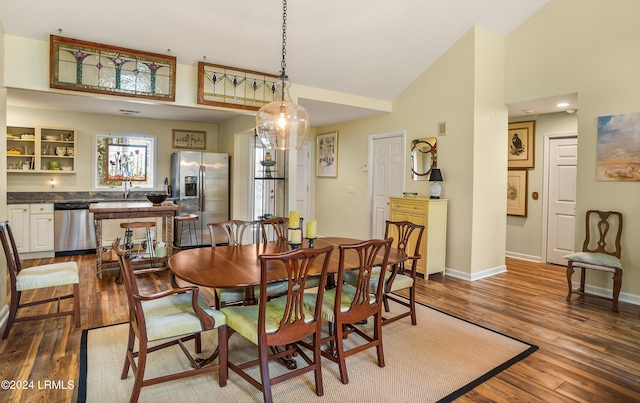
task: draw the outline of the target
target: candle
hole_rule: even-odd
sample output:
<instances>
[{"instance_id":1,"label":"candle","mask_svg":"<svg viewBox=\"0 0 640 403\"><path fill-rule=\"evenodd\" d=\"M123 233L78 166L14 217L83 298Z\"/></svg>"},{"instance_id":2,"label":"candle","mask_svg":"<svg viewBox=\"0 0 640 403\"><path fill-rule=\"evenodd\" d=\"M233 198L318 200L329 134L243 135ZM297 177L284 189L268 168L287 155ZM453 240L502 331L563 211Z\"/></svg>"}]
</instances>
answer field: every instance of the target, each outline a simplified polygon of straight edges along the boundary
<instances>
[{"instance_id":1,"label":"candle","mask_svg":"<svg viewBox=\"0 0 640 403\"><path fill-rule=\"evenodd\" d=\"M306 238L312 239L317 237L317 220L311 220L306 223Z\"/></svg>"},{"instance_id":2,"label":"candle","mask_svg":"<svg viewBox=\"0 0 640 403\"><path fill-rule=\"evenodd\" d=\"M290 211L289 216L289 222L288 227L292 229L296 229L300 228L300 213L297 211Z\"/></svg>"},{"instance_id":3,"label":"candle","mask_svg":"<svg viewBox=\"0 0 640 403\"><path fill-rule=\"evenodd\" d=\"M302 231L299 229L291 229L290 232L290 237L289 239L291 244L301 244Z\"/></svg>"}]
</instances>

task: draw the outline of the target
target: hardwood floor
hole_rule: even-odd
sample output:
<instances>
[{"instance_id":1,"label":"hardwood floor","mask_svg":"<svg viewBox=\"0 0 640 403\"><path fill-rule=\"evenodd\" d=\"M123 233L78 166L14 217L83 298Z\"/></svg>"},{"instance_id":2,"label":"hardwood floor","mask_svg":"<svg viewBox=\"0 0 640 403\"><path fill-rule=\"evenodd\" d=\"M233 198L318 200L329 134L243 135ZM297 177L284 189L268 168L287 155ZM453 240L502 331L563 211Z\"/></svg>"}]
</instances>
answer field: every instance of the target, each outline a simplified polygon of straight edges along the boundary
<instances>
[{"instance_id":1,"label":"hardwood floor","mask_svg":"<svg viewBox=\"0 0 640 403\"><path fill-rule=\"evenodd\" d=\"M609 301L586 297L583 301L575 297L570 305L565 301L566 283L564 267L507 259L508 272L472 283L435 274L427 281L421 280L417 288L419 301L442 311L539 346L539 350L459 398L459 402L499 402L503 401L550 402L625 402L640 401L640 307L620 302L620 313L612 313ZM15 324L7 340L0 345L0 380L33 381L33 387L20 390L0 390L0 402L29 402L34 401L61 402L76 401L81 330L74 328L71 317ZM77 256L81 271L82 324L85 329L127 321L126 299L123 286L115 284L111 275L96 281L94 255ZM150 292L167 288L169 274L163 273L159 279L148 275L144 288ZM25 261L25 266L51 262L55 259ZM46 381L55 381L58 388L52 388ZM71 258L55 258L58 262Z\"/></svg>"}]
</instances>

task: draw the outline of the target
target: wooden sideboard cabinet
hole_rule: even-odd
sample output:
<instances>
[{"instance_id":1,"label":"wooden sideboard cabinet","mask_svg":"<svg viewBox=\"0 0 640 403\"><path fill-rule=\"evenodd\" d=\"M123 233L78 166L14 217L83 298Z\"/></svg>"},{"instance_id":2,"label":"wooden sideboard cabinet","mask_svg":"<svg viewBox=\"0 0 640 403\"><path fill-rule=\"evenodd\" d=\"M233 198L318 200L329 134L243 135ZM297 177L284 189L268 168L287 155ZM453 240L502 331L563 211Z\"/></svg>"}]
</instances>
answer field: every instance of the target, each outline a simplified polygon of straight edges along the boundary
<instances>
[{"instance_id":1,"label":"wooden sideboard cabinet","mask_svg":"<svg viewBox=\"0 0 640 403\"><path fill-rule=\"evenodd\" d=\"M441 272L444 277L445 273L446 243L447 215L447 199L440 199L397 197L390 197L389 210L389 220L394 221L407 221L425 226L420 248L422 257L418 262L417 272L423 274L426 280L430 274ZM415 240L413 240L413 244L409 245L408 251L413 251L415 246Z\"/></svg>"}]
</instances>

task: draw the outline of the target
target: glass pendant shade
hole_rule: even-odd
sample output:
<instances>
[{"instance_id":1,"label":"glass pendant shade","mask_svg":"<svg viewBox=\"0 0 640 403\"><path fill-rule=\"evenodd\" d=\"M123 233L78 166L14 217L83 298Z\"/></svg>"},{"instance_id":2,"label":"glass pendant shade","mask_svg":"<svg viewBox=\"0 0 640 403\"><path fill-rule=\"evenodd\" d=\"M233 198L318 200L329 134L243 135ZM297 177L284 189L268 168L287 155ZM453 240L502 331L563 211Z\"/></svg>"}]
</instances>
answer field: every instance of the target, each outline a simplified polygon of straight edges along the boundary
<instances>
[{"instance_id":1,"label":"glass pendant shade","mask_svg":"<svg viewBox=\"0 0 640 403\"><path fill-rule=\"evenodd\" d=\"M278 85L276 96L274 100L260 108L256 115L256 125L257 133L264 147L268 149L297 149L301 148L308 134L310 125L308 112L301 106L291 101L289 94L290 82L286 76L281 76Z\"/></svg>"}]
</instances>

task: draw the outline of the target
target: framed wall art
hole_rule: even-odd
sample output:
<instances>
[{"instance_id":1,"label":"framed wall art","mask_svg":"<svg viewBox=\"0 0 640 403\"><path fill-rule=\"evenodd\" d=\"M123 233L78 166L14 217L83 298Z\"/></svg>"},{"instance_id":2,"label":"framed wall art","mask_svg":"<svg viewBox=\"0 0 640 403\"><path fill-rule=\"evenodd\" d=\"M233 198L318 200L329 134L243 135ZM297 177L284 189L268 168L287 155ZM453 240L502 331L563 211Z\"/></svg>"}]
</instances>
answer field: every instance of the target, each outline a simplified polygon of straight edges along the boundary
<instances>
[{"instance_id":1,"label":"framed wall art","mask_svg":"<svg viewBox=\"0 0 640 403\"><path fill-rule=\"evenodd\" d=\"M147 162L147 147L139 145L107 144L106 179L112 181L122 181L126 179L133 181L146 181L147 173L146 174Z\"/></svg>"},{"instance_id":2,"label":"framed wall art","mask_svg":"<svg viewBox=\"0 0 640 403\"><path fill-rule=\"evenodd\" d=\"M640 113L624 114L598 117L597 158L597 168L596 181L613 181L636 182L640 181Z\"/></svg>"},{"instance_id":3,"label":"framed wall art","mask_svg":"<svg viewBox=\"0 0 640 403\"><path fill-rule=\"evenodd\" d=\"M534 168L535 155L534 151L535 137L535 121L528 121L524 122L510 123L508 127L508 168Z\"/></svg>"},{"instance_id":4,"label":"framed wall art","mask_svg":"<svg viewBox=\"0 0 640 403\"><path fill-rule=\"evenodd\" d=\"M214 64L199 62L198 67L197 94L197 103L207 105L257 111L264 105L274 100L278 86L278 76L270 74Z\"/></svg>"},{"instance_id":5,"label":"framed wall art","mask_svg":"<svg viewBox=\"0 0 640 403\"><path fill-rule=\"evenodd\" d=\"M170 101L175 101L176 65L176 57L158 54L52 35L50 35L50 87L59 89Z\"/></svg>"},{"instance_id":6,"label":"framed wall art","mask_svg":"<svg viewBox=\"0 0 640 403\"><path fill-rule=\"evenodd\" d=\"M330 177L337 178L338 160L338 132L330 132L332 133L321 134L317 136L317 177Z\"/></svg>"},{"instance_id":7,"label":"framed wall art","mask_svg":"<svg viewBox=\"0 0 640 403\"><path fill-rule=\"evenodd\" d=\"M507 215L516 216L527 217L527 198L528 170L524 169L520 170L508 170L507 197Z\"/></svg>"},{"instance_id":8,"label":"framed wall art","mask_svg":"<svg viewBox=\"0 0 640 403\"><path fill-rule=\"evenodd\" d=\"M186 130L174 129L173 134L172 147L182 149L206 150L206 131L198 131Z\"/></svg>"}]
</instances>

